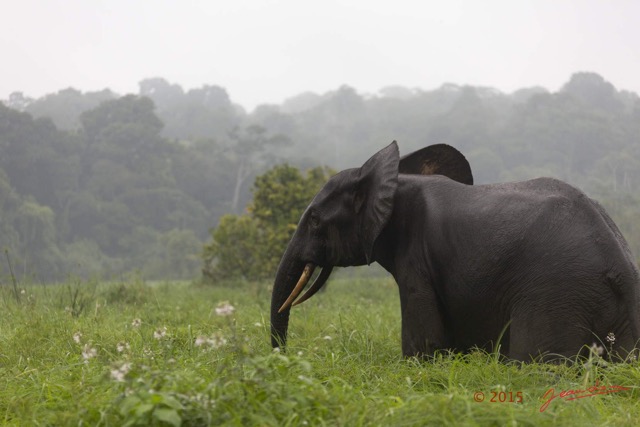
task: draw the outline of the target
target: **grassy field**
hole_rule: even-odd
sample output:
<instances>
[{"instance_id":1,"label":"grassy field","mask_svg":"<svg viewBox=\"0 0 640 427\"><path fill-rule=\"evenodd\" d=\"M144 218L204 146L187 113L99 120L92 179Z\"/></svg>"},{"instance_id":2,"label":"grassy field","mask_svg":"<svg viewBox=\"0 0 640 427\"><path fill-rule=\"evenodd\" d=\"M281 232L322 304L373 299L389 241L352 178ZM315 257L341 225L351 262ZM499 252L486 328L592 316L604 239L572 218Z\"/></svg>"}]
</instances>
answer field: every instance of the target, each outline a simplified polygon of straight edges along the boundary
<instances>
[{"instance_id":1,"label":"grassy field","mask_svg":"<svg viewBox=\"0 0 640 427\"><path fill-rule=\"evenodd\" d=\"M268 316L270 296L267 284L246 284L233 287L204 287L182 283L146 284L138 281L106 284L75 282L53 286L27 286L16 293L11 286L0 287L0 424L5 425L109 425L199 425L348 426L371 425L397 426L442 425L639 425L640 364L606 364L595 355L584 363L571 365L513 364L500 362L495 355L478 351L465 355L440 355L427 362L401 358L399 304L395 284L387 279L341 279L330 283L328 290L292 311L287 354L272 353L268 339ZM617 392L570 400L571 395L553 399L541 413L549 388L557 394L564 390L585 390L591 387L592 392Z\"/></svg>"}]
</instances>

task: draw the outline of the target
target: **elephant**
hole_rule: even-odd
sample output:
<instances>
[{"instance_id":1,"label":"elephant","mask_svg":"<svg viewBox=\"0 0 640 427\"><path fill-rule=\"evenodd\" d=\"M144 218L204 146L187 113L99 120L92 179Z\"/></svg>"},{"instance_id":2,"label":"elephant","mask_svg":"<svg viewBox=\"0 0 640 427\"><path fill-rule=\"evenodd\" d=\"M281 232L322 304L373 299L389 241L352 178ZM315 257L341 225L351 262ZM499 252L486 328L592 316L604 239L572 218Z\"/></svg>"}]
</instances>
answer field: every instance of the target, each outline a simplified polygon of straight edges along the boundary
<instances>
[{"instance_id":1,"label":"elephant","mask_svg":"<svg viewBox=\"0 0 640 427\"><path fill-rule=\"evenodd\" d=\"M494 351L508 359L522 362L564 360L583 354L596 342L611 356L635 357L640 336L640 275L624 237L602 206L571 185L554 178L539 178L521 182L475 185L468 161L457 149L445 144L433 145L400 158L396 140L357 168L344 170L331 177L306 208L278 266L271 298L271 345L285 348L290 308L306 300L322 288L333 268L378 263L396 280L400 297L402 354L407 357L429 357L437 351L468 352L476 348ZM317 266L323 268L306 293L296 300Z\"/></svg>"}]
</instances>

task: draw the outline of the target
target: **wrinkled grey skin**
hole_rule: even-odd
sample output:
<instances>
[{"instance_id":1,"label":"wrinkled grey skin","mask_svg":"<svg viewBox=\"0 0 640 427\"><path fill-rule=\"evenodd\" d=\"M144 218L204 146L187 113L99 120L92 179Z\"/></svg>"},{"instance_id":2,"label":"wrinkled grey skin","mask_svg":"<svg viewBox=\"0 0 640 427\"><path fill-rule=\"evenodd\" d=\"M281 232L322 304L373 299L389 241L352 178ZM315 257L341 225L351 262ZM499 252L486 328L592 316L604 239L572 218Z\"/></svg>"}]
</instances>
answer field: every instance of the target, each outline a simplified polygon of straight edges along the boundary
<instances>
[{"instance_id":1,"label":"wrinkled grey skin","mask_svg":"<svg viewBox=\"0 0 640 427\"><path fill-rule=\"evenodd\" d=\"M439 349L463 351L476 347L492 350L500 337L500 351L509 358L525 361L541 356L544 361L559 356L572 357L594 343L608 344L605 338L612 331L615 335L614 351L624 356L635 347L640 337L639 301L639 274L624 238L601 206L570 185L555 179L541 178L523 182L474 186L468 163L456 149L443 145L428 147L400 160L395 142L377 153L360 168L345 170L332 177L307 208L281 261L273 289L271 312L272 346L285 345L290 310L278 311L291 292L306 262L323 267L361 265L377 262L392 274L398 284L402 316L402 351L405 356L425 356Z\"/></svg>"}]
</instances>

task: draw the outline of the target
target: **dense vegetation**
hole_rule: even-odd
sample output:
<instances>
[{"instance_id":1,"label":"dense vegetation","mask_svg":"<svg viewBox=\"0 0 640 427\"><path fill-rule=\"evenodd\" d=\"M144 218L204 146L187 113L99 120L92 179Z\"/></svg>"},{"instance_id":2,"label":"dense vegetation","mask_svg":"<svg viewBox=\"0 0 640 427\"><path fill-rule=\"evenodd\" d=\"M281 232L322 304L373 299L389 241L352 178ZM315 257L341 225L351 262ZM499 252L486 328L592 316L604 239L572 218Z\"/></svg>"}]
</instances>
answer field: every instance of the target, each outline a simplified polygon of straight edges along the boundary
<instances>
[{"instance_id":1,"label":"dense vegetation","mask_svg":"<svg viewBox=\"0 0 640 427\"><path fill-rule=\"evenodd\" d=\"M640 230L637 219L640 203L637 188L640 178L640 99L636 93L621 91L595 73L577 73L555 94L540 88L527 88L508 95L488 88L448 85L429 91L399 87L387 87L375 96L359 94L347 85L325 95L301 94L279 105L262 105L249 114L231 101L223 87L211 86L188 90L159 78L143 80L138 95L119 96L108 90L85 94L70 88L35 100L16 92L0 108L0 241L5 252L0 272L0 279L8 279L10 262L17 277L34 276L40 280L58 280L71 275L113 277L132 270L151 278L195 277L202 268L201 249L210 239L209 229L218 225L223 214L242 214L251 197L251 186L256 177L275 165L286 162L305 171L323 164L337 170L360 165L367 157L396 138L404 154L432 143L448 143L460 149L471 163L477 183L517 180L548 175L570 181L603 203L630 242L636 255L640 253ZM252 213L242 219L247 226Z\"/></svg>"},{"instance_id":2,"label":"dense vegetation","mask_svg":"<svg viewBox=\"0 0 640 427\"><path fill-rule=\"evenodd\" d=\"M264 282L253 287L197 287L181 283L145 284L139 281L107 284L72 282L56 286L35 286L13 292L0 287L0 425L178 426L237 425L283 426L324 425L358 426L487 425L594 425L637 426L640 373L638 362L609 364L594 354L583 363L554 365L501 363L495 355L476 351L467 355L441 354L429 362L400 358L400 313L396 287L390 279L334 281L332 289L293 309L288 352L272 354L268 338L269 296ZM594 387L622 386L630 390L572 400L556 398L540 413L547 390L583 390Z\"/></svg>"},{"instance_id":3,"label":"dense vegetation","mask_svg":"<svg viewBox=\"0 0 640 427\"><path fill-rule=\"evenodd\" d=\"M304 177L297 168L285 164L276 167L257 177L254 186L253 200L247 208L247 214L241 215L228 214L222 217L218 226L211 231L212 241L204 247L203 256L204 260L203 275L210 281L240 278L250 280L271 278L275 275L281 256L294 232L298 221L310 201L328 179L333 172L328 169L320 167L309 169Z\"/></svg>"}]
</instances>

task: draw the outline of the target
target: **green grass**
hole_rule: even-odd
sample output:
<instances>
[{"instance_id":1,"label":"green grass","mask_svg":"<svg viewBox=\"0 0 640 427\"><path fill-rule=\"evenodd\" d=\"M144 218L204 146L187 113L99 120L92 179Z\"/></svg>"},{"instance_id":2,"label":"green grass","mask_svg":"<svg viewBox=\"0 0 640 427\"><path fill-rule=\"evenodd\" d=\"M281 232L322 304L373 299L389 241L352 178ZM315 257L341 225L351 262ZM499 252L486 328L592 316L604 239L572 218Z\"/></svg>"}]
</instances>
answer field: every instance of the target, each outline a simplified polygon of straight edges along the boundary
<instances>
[{"instance_id":1,"label":"green grass","mask_svg":"<svg viewBox=\"0 0 640 427\"><path fill-rule=\"evenodd\" d=\"M439 425L636 425L640 415L640 363L607 364L595 357L585 363L569 365L517 364L500 362L495 355L479 351L464 355L441 354L428 362L401 358L399 305L395 283L386 279L341 279L330 283L329 289L292 311L287 354L272 353L268 338L269 293L267 284L203 287L182 283L146 284L139 282L103 284L78 282L54 286L28 286L18 302L10 286L0 287L0 423L7 425L271 425L278 426ZM631 390L568 401L556 399L541 413L542 397L549 388L557 390L583 389L596 384L628 386ZM220 301L229 301L236 309L230 317L217 316L215 309ZM520 391L523 403L490 402L492 396L509 398L510 391L514 401ZM205 340L227 341L216 349ZM484 392L485 401L476 403L473 395ZM124 375L121 382L115 376L119 368ZM141 326L133 326L134 319L141 319Z\"/></svg>"}]
</instances>

